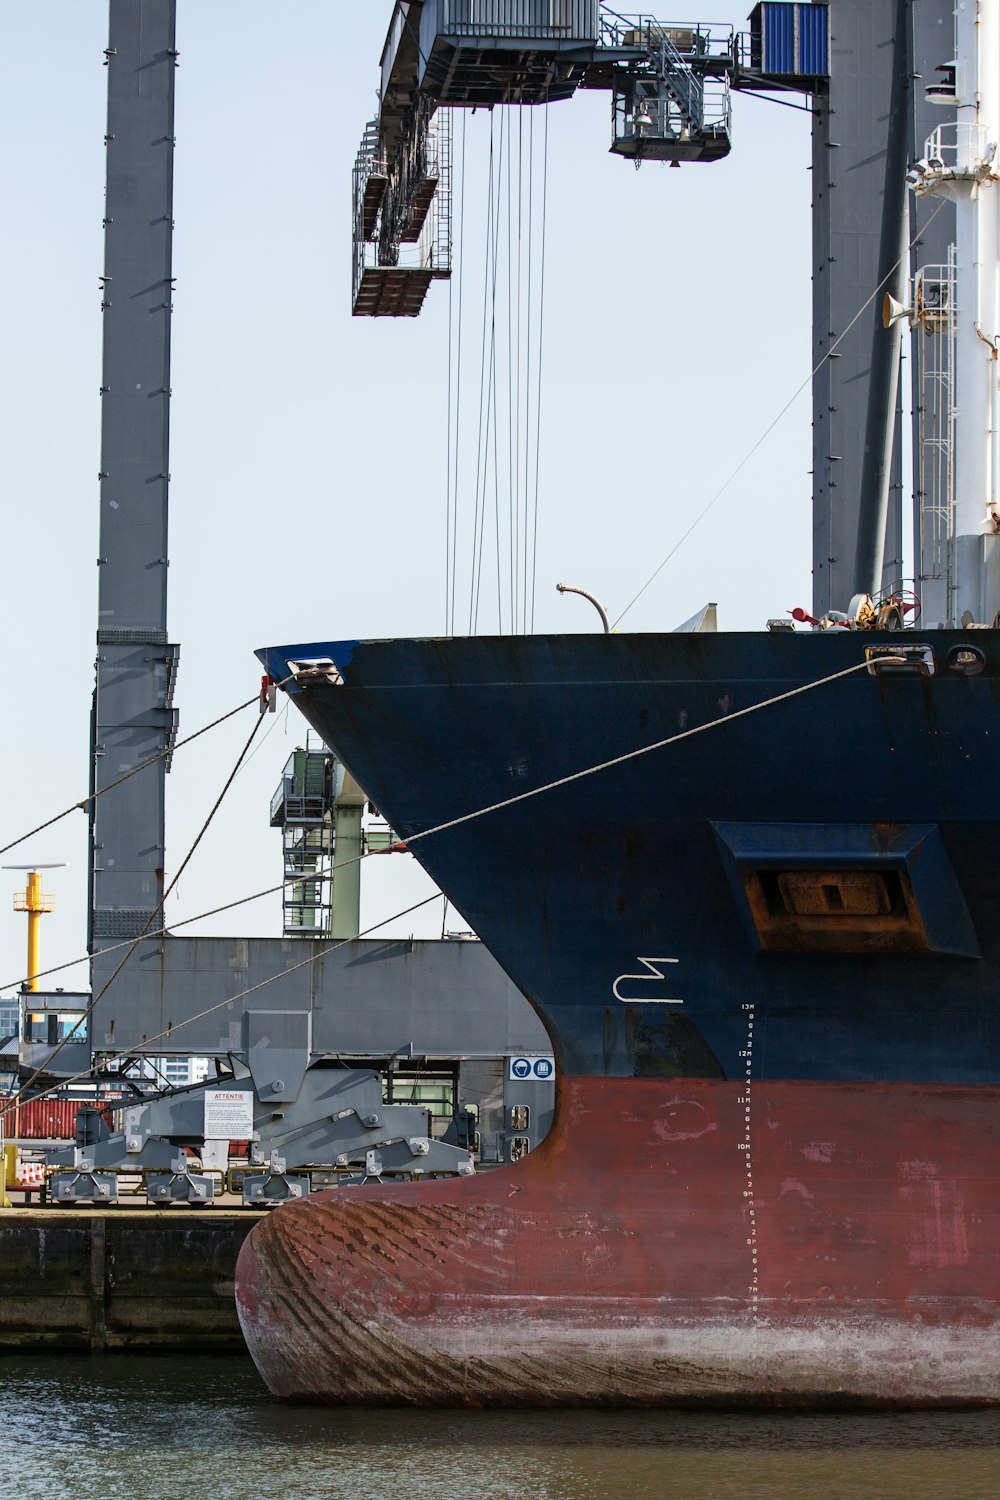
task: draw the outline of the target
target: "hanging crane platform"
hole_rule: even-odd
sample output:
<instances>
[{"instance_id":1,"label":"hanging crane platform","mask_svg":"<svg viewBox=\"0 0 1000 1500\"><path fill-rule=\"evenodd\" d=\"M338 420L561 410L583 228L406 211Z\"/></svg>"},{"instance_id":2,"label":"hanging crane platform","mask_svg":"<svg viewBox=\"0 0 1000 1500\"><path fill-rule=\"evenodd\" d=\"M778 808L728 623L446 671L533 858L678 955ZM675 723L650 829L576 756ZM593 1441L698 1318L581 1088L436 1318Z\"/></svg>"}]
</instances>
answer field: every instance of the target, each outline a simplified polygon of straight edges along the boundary
<instances>
[{"instance_id":1,"label":"hanging crane platform","mask_svg":"<svg viewBox=\"0 0 1000 1500\"><path fill-rule=\"evenodd\" d=\"M414 316L419 313L431 281L451 275L451 116L448 110L435 111L432 101L419 97L403 119L393 118L388 135L381 127L381 117L367 124L353 170L354 253L353 258L353 314L379 316ZM401 246L415 246L410 262L401 264Z\"/></svg>"}]
</instances>

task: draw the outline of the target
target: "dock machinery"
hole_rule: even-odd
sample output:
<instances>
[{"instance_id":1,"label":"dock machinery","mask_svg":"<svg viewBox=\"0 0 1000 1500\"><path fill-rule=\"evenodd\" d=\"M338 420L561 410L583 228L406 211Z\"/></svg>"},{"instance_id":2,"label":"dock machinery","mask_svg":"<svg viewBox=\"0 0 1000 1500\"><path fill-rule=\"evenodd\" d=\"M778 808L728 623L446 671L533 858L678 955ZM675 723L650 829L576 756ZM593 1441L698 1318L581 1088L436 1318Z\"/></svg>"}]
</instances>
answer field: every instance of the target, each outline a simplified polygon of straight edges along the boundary
<instances>
[{"instance_id":1,"label":"dock machinery","mask_svg":"<svg viewBox=\"0 0 1000 1500\"><path fill-rule=\"evenodd\" d=\"M374 315L417 311L431 279L449 272L447 111L454 107L567 99L580 87L609 89L612 97L612 150L630 159L715 160L730 149L729 89L806 91L813 111L814 343L817 364L833 339L841 340L814 380L815 611L821 613L844 594L853 564L843 540L857 530L861 456L836 433L864 429L872 336L863 323L841 336L877 279L883 162L872 146L888 127L870 116L899 57L904 27L914 73L932 75L951 12L943 0L916 8L893 0L832 0L830 7L760 4L753 13L750 43L723 28L670 25L643 15L626 18L592 0L566 0L544 10L526 0L523 15L484 26L488 7L463 0L403 0L393 8L383 57L380 112L366 129L355 172L354 311ZM176 728L177 647L168 640L167 615L172 200L176 0L110 0L102 426L99 631L92 743L91 885L90 943L95 1004L85 1045L100 1062L140 1039L177 1027L227 991L289 968L281 940L165 938L143 942L114 981L114 944L137 936L157 911L164 881L164 781ZM342 1021L353 1016L374 972L385 978L378 992L397 996L365 1047L349 1056L391 1058L416 1045L398 1022L468 988L468 970L477 971L462 1025L472 1016L489 1055L545 1051L548 1045L532 1012L478 944L399 945L359 941L309 969L309 979L275 983L268 1000L278 1015L304 1010L310 1017L309 1059L345 1055ZM152 1049L239 1057L244 1012L237 1002L222 1021L183 1026L174 1044L157 1041ZM901 506L898 442L892 460L885 568L898 565ZM913 89L905 105L913 140L928 133L922 90ZM945 251L951 232L946 212L926 232ZM150 767L105 793L120 774L156 756ZM399 988L401 946L407 972Z\"/></svg>"},{"instance_id":2,"label":"dock machinery","mask_svg":"<svg viewBox=\"0 0 1000 1500\"><path fill-rule=\"evenodd\" d=\"M178 728L174 696L180 654L167 623L171 323L174 309L173 206L176 0L109 0L107 152L103 290L98 633L91 741L89 945L94 1003L86 996L33 992L39 1026L22 1047L22 1073L44 1067L49 1023L78 1008L72 1030L46 1080L126 1056L207 1055L216 1059L218 1077L202 1084L127 1105L125 1130L110 1137L91 1121L60 1165L78 1165L76 1188L64 1177L67 1200L97 1195L93 1173L142 1163L177 1179L178 1145L206 1141L208 1098L221 1090L252 1096L253 1157L288 1169L320 1154L378 1172L408 1161L412 1170L466 1171L470 1152L458 1139L465 1105L476 1110L501 1158L509 1150L502 1077L510 1054L546 1052L548 1039L522 996L478 943L351 941L323 958L319 939L158 937L141 940L122 965L121 944L159 928L165 869L165 781ZM402 1070L452 1071L453 1141L430 1139L425 1108L397 1103L381 1108L382 1076ZM266 1008L252 1010L235 995L266 982ZM176 1181L167 1196L200 1196L190 1182Z\"/></svg>"},{"instance_id":3,"label":"dock machinery","mask_svg":"<svg viewBox=\"0 0 1000 1500\"><path fill-rule=\"evenodd\" d=\"M813 348L813 613L845 608L858 589L897 588L902 579L904 533L898 336L881 328L882 290L898 297L917 260L945 264L955 232L954 210L916 200L906 225L905 161L914 162L932 129L955 118L933 86L953 46L953 0L829 0L829 4L759 3L749 15L749 34L702 22L678 24L587 0L540 5L534 0L396 0L382 54L379 114L366 125L354 170L354 313L371 316L417 314L432 281L450 274L450 111L504 104L531 106L568 99L579 89L604 89L611 95L611 151L635 161L717 161L732 144L731 91L765 93L812 113ZM949 503L926 451L942 444L914 439L915 591L933 593L940 567L932 532ZM925 359L914 359L911 379L913 409L932 403L943 373Z\"/></svg>"}]
</instances>

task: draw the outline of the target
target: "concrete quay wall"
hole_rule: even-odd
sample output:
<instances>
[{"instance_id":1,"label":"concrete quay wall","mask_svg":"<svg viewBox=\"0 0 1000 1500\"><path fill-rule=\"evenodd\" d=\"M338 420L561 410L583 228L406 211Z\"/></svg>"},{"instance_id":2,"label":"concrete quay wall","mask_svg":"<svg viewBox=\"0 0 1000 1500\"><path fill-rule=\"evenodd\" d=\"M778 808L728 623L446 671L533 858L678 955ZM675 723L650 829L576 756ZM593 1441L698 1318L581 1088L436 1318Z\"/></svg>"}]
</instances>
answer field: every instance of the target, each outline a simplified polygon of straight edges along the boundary
<instances>
[{"instance_id":1,"label":"concrete quay wall","mask_svg":"<svg viewBox=\"0 0 1000 1500\"><path fill-rule=\"evenodd\" d=\"M233 1277L241 1243L261 1215L254 1211L117 1208L107 1210L14 1208L0 1212L0 1351L51 1350L103 1352L205 1351L240 1352L245 1349L234 1302Z\"/></svg>"}]
</instances>

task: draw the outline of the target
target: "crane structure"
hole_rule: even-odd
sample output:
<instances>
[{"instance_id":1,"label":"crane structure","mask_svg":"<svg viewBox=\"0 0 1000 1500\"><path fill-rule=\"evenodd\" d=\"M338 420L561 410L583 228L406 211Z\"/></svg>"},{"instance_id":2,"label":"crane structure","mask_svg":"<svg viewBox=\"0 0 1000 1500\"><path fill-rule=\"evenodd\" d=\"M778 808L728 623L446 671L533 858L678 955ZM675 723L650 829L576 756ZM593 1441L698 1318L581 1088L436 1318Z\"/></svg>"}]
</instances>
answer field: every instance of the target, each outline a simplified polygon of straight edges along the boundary
<instances>
[{"instance_id":1,"label":"crane structure","mask_svg":"<svg viewBox=\"0 0 1000 1500\"><path fill-rule=\"evenodd\" d=\"M167 637L170 350L172 303L173 184L176 2L153 6L112 6L109 44L104 57L108 71L107 163L101 308L103 324L98 623L92 738L91 792L99 794L90 804L90 946L94 953L151 926L164 888L164 780L176 724L173 695L179 652ZM154 762L131 778L127 797L103 796L106 786L146 761Z\"/></svg>"},{"instance_id":2,"label":"crane structure","mask_svg":"<svg viewBox=\"0 0 1000 1500\"><path fill-rule=\"evenodd\" d=\"M247 1191L267 1200L300 1195L304 1181L288 1173L302 1165L331 1163L339 1170L465 1173L474 1136L482 1141L482 1160L505 1159L509 1095L524 1104L524 1085L505 1083L507 1054L546 1052L545 1030L518 990L480 943L357 938L357 875L364 794L341 775L329 803L342 835L320 880L302 859L294 871L304 912L317 885L334 886L330 919L295 939L175 937L164 932L165 785L178 729L174 693L179 657L167 626L171 329L174 306L172 251L177 0L109 0L104 267L100 281L103 330L97 652L91 731L88 939L92 993L70 995L40 988L36 947L29 958L18 1060L24 1083L49 1089L61 1079L114 1076L134 1098L119 1132L78 1118L78 1143L52 1162L66 1169L55 1197L66 1203L115 1200L114 1171L157 1169L149 1181L150 1201L198 1201L212 1195L209 1180L191 1175L176 1152L178 1141L202 1146L233 1136L233 1120L215 1121L219 1096L237 1106L257 1172ZM172 1054L212 1056L217 1076L151 1100L117 1071L131 1062ZM36 873L20 901L35 936L41 913L52 908ZM530 1099L539 1140L551 1111L552 1083ZM427 1078L441 1083L432 1114Z\"/></svg>"},{"instance_id":3,"label":"crane structure","mask_svg":"<svg viewBox=\"0 0 1000 1500\"><path fill-rule=\"evenodd\" d=\"M882 330L879 290L900 298L919 251L924 264L937 262L943 286L956 227L952 204L904 203L903 173L942 118L940 89L919 87L919 80L938 77L954 24L951 0L830 0L829 5L760 2L750 14L748 35L725 26L668 23L645 14L623 15L598 0L396 0L382 55L378 116L367 124L354 169L353 314L360 316L414 316L421 310L430 282L451 274L450 114L454 109L556 103L582 89L606 89L612 96L612 152L635 161L718 161L732 144L731 92L806 94L812 119L813 612L845 608L859 586L892 591L903 580L905 539L899 334ZM914 423L912 446L915 587L936 595L952 523L953 461L947 437ZM911 409L922 414L939 405L950 378L947 339L918 349L911 374Z\"/></svg>"},{"instance_id":4,"label":"crane structure","mask_svg":"<svg viewBox=\"0 0 1000 1500\"><path fill-rule=\"evenodd\" d=\"M169 460L176 0L109 0L107 167L102 315L104 328L97 659L92 727L89 926L94 998L32 991L31 1007L46 1023L76 1009L81 1017L60 1060L74 1070L81 1054L105 1064L120 1055L212 1054L251 1082L256 1111L272 1114L297 1100L308 1069L319 1059L387 1063L390 1070L454 1057L459 1028L463 1054L477 1060L547 1051L547 1038L523 998L479 943L348 941L326 956L316 939L145 937L159 928L165 866L164 787L178 722L173 700L179 653L167 628ZM378 115L367 126L354 170L354 314L415 315L432 280L450 274L450 116L458 108L559 103L583 87L611 93L611 151L633 161L716 161L731 149L731 91L807 93L813 113L814 365L837 342L814 381L814 608L819 614L841 595L852 563L872 338L854 316L876 282L883 174L883 109L903 23L913 71L930 73L940 60L940 24L951 20L950 0L915 7L892 0L831 0L831 5L758 4L748 38L728 27L668 24L647 15L623 16L594 0L396 0L383 52ZM915 211L925 257L945 263L953 230L947 212L930 224L919 199ZM484 1073L477 1086L495 1116L500 1158L511 1087ZM278 1038L290 1063L279 1078L256 1078L250 1058L272 1047ZM907 104L910 136L926 137L919 89ZM896 479L887 554L900 530L901 488ZM262 1010L240 997L265 985ZM44 1065L42 1042L21 1065ZM380 1146L360 1129L355 1145ZM312 893L306 866L293 872ZM140 1120L129 1138L146 1137ZM123 958L117 944L137 942Z\"/></svg>"},{"instance_id":5,"label":"crane structure","mask_svg":"<svg viewBox=\"0 0 1000 1500\"><path fill-rule=\"evenodd\" d=\"M532 106L570 99L579 87L612 93L612 152L639 163L645 159L673 163L721 160L731 149L731 88L811 92L822 85L828 73L828 7L824 5L758 5L752 14L749 38L728 26L664 23L645 14L624 16L595 0L559 0L554 4L490 0L396 0L382 56L379 114L365 126L353 173L353 313L360 316L416 316L432 280L448 278L451 267L451 110L508 104Z\"/></svg>"}]
</instances>

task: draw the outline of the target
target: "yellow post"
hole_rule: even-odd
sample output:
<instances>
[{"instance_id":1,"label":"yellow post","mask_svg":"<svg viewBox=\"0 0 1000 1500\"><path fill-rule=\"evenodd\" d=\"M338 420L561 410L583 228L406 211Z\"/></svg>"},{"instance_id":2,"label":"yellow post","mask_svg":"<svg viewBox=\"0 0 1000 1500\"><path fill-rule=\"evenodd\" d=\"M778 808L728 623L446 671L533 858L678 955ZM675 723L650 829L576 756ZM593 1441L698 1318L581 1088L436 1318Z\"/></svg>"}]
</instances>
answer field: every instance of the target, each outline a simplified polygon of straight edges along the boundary
<instances>
[{"instance_id":1,"label":"yellow post","mask_svg":"<svg viewBox=\"0 0 1000 1500\"><path fill-rule=\"evenodd\" d=\"M17 1155L18 1149L15 1143L8 1143L3 1145L2 1152L2 1176L0 1176L0 1208L7 1209L12 1208L12 1203L7 1194L6 1189L13 1186L17 1180Z\"/></svg>"},{"instance_id":2,"label":"yellow post","mask_svg":"<svg viewBox=\"0 0 1000 1500\"><path fill-rule=\"evenodd\" d=\"M41 891L41 873L37 870L32 870L28 873L26 890L15 894L14 911L25 911L28 917L27 974L26 989L32 993L39 989L38 975L40 971L40 915L54 910L54 897Z\"/></svg>"}]
</instances>

